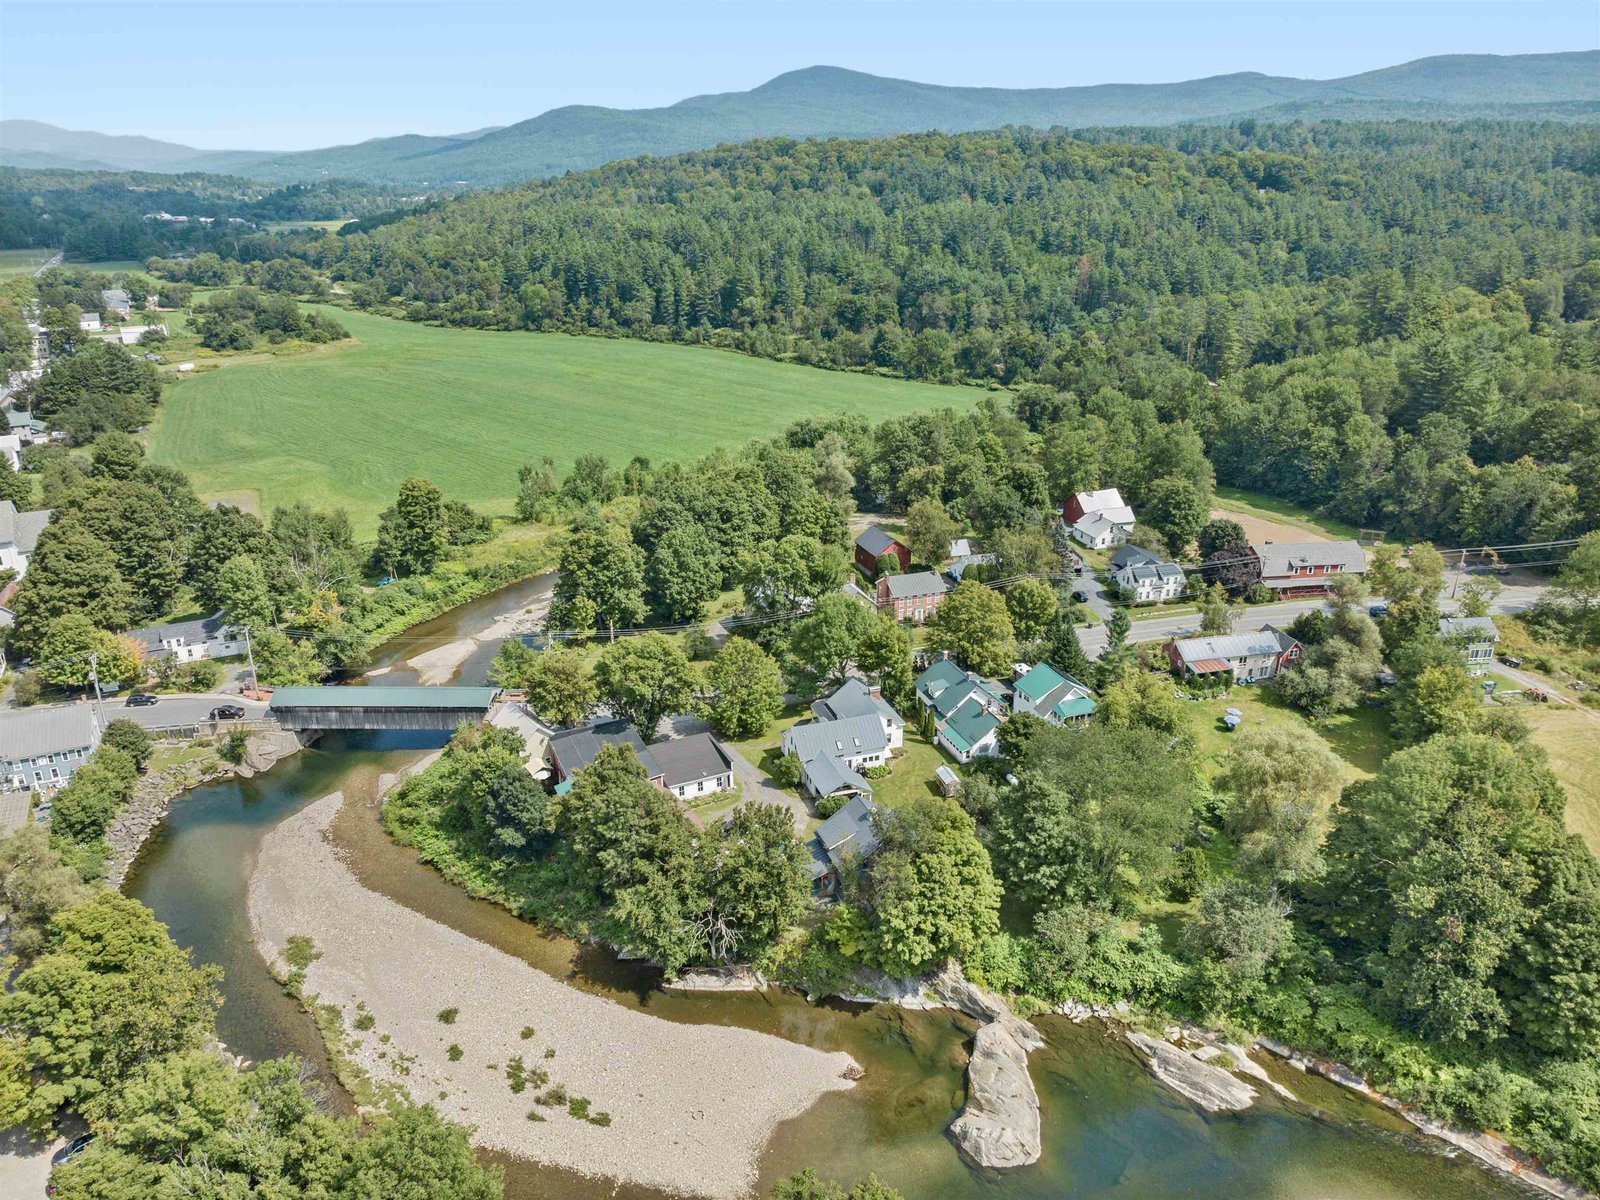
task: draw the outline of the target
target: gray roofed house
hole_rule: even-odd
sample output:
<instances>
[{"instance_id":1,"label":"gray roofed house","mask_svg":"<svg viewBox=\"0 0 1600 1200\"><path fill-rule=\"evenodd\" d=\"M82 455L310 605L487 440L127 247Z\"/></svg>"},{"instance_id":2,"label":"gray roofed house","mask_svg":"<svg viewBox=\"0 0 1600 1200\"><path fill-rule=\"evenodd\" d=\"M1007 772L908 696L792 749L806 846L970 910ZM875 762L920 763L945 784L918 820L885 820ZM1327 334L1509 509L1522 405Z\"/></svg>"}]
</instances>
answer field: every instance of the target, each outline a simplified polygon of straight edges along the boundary
<instances>
[{"instance_id":1,"label":"gray roofed house","mask_svg":"<svg viewBox=\"0 0 1600 1200\"><path fill-rule=\"evenodd\" d=\"M796 753L803 761L820 754L848 759L884 753L888 748L888 741L879 718L875 714L828 721L820 721L794 726L783 733L784 751Z\"/></svg>"},{"instance_id":2,"label":"gray roofed house","mask_svg":"<svg viewBox=\"0 0 1600 1200\"><path fill-rule=\"evenodd\" d=\"M1183 592L1187 579L1181 567L1171 562L1138 562L1127 564L1114 572L1118 587L1130 594L1135 603L1161 602L1175 599Z\"/></svg>"},{"instance_id":3,"label":"gray roofed house","mask_svg":"<svg viewBox=\"0 0 1600 1200\"><path fill-rule=\"evenodd\" d=\"M125 316L130 313L132 303L128 292L124 289L102 289L101 294L102 305L104 309Z\"/></svg>"},{"instance_id":4,"label":"gray roofed house","mask_svg":"<svg viewBox=\"0 0 1600 1200\"><path fill-rule=\"evenodd\" d=\"M858 678L850 678L829 696L817 699L810 707L819 721L829 721L855 717L876 717L882 722L886 739L891 750L903 745L904 722L896 710L882 697L880 689Z\"/></svg>"},{"instance_id":5,"label":"gray roofed house","mask_svg":"<svg viewBox=\"0 0 1600 1200\"><path fill-rule=\"evenodd\" d=\"M1299 659L1302 652L1302 644L1285 632L1269 624L1257 632L1220 636L1174 640L1167 645L1168 656L1174 668L1185 675L1230 673L1238 683L1249 683L1271 679L1281 670Z\"/></svg>"},{"instance_id":6,"label":"gray roofed house","mask_svg":"<svg viewBox=\"0 0 1600 1200\"><path fill-rule=\"evenodd\" d=\"M877 525L870 525L855 538L855 545L876 559L896 545L901 544L890 534Z\"/></svg>"},{"instance_id":7,"label":"gray roofed house","mask_svg":"<svg viewBox=\"0 0 1600 1200\"><path fill-rule=\"evenodd\" d=\"M172 657L183 663L210 658L223 658L245 653L246 647L245 635L227 622L221 610L208 617L130 630L127 636L145 646L151 658Z\"/></svg>"},{"instance_id":8,"label":"gray roofed house","mask_svg":"<svg viewBox=\"0 0 1600 1200\"><path fill-rule=\"evenodd\" d=\"M1111 553L1109 560L1111 571L1117 571L1128 566L1152 565L1164 561L1161 556L1145 548L1131 544L1125 544L1120 546Z\"/></svg>"},{"instance_id":9,"label":"gray roofed house","mask_svg":"<svg viewBox=\"0 0 1600 1200\"><path fill-rule=\"evenodd\" d=\"M24 576L40 535L50 521L52 510L19 511L11 500L0 500L0 568L14 571L18 580Z\"/></svg>"},{"instance_id":10,"label":"gray roofed house","mask_svg":"<svg viewBox=\"0 0 1600 1200\"><path fill-rule=\"evenodd\" d=\"M64 784L100 743L102 733L94 706L85 703L29 709L0 715L0 790L48 789Z\"/></svg>"},{"instance_id":11,"label":"gray roofed house","mask_svg":"<svg viewBox=\"0 0 1600 1200\"><path fill-rule=\"evenodd\" d=\"M881 765L889 758L890 746L882 718L876 714L795 725L782 733L781 749L784 754L793 754L801 761L803 786L813 797L820 798L844 793L857 794L872 790L860 773L864 768Z\"/></svg>"},{"instance_id":12,"label":"gray roofed house","mask_svg":"<svg viewBox=\"0 0 1600 1200\"><path fill-rule=\"evenodd\" d=\"M733 784L733 764L728 753L710 733L699 733L654 744L648 751L661 773L661 785L680 799L729 790Z\"/></svg>"},{"instance_id":13,"label":"gray roofed house","mask_svg":"<svg viewBox=\"0 0 1600 1200\"><path fill-rule=\"evenodd\" d=\"M879 807L865 795L855 795L819 826L813 838L811 873L814 891L821 897L836 893L843 872L862 863L876 851L879 841L874 819Z\"/></svg>"},{"instance_id":14,"label":"gray roofed house","mask_svg":"<svg viewBox=\"0 0 1600 1200\"><path fill-rule=\"evenodd\" d=\"M1345 540L1301 543L1252 543L1248 550L1258 560L1262 583L1284 596L1326 593L1329 579L1339 574L1363 574L1366 569L1365 553L1356 541Z\"/></svg>"},{"instance_id":15,"label":"gray roofed house","mask_svg":"<svg viewBox=\"0 0 1600 1200\"><path fill-rule=\"evenodd\" d=\"M1483 674L1492 662L1495 647L1499 639L1498 629L1489 617L1441 617L1438 622L1438 634L1442 639L1459 641L1464 662L1470 674Z\"/></svg>"},{"instance_id":16,"label":"gray roofed house","mask_svg":"<svg viewBox=\"0 0 1600 1200\"><path fill-rule=\"evenodd\" d=\"M644 742L631 722L619 718L556 733L550 739L549 747L558 782L565 782L592 762L606 746L626 746L632 749L651 779L657 781L663 774L650 749Z\"/></svg>"}]
</instances>

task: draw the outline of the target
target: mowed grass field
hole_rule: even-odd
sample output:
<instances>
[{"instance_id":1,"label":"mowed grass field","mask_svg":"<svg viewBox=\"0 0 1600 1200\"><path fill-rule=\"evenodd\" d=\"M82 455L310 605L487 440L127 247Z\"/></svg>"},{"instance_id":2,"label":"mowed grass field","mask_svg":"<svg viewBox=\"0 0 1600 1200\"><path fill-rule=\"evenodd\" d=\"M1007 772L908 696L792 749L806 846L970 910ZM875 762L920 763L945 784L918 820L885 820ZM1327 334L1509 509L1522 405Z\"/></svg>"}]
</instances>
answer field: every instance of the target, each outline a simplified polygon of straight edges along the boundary
<instances>
[{"instance_id":1,"label":"mowed grass field","mask_svg":"<svg viewBox=\"0 0 1600 1200\"><path fill-rule=\"evenodd\" d=\"M1568 799L1565 816L1567 827L1582 838L1596 855L1600 858L1600 774L1595 769L1600 760L1600 724L1589 712L1574 706L1549 704L1528 706L1519 710L1527 714L1535 742L1547 751L1552 769L1566 787Z\"/></svg>"},{"instance_id":2,"label":"mowed grass field","mask_svg":"<svg viewBox=\"0 0 1600 1200\"><path fill-rule=\"evenodd\" d=\"M20 275L31 275L43 263L53 256L58 251L51 249L0 249L0 279Z\"/></svg>"},{"instance_id":3,"label":"mowed grass field","mask_svg":"<svg viewBox=\"0 0 1600 1200\"><path fill-rule=\"evenodd\" d=\"M564 467L582 452L603 454L620 467L636 454L658 462L687 458L777 432L797 418L850 411L876 420L917 409L974 404L984 392L787 365L712 349L560 335L446 329L326 308L357 339L300 354L217 365L188 377L171 374L149 448L152 459L187 471L201 495L234 499L253 492L262 511L298 500L347 508L360 533L370 534L406 476L424 475L453 497L497 514L511 511L519 465L547 454Z\"/></svg>"}]
</instances>

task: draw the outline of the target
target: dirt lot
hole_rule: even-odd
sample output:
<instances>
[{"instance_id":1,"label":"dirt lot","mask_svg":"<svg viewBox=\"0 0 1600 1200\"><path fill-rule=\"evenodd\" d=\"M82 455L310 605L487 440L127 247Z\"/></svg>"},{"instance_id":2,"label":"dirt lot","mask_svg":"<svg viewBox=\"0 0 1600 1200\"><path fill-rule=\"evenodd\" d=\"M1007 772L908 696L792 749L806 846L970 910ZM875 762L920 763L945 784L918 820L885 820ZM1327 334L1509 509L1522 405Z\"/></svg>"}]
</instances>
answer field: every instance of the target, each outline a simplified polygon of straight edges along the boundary
<instances>
[{"instance_id":1,"label":"dirt lot","mask_svg":"<svg viewBox=\"0 0 1600 1200\"><path fill-rule=\"evenodd\" d=\"M1254 543L1268 541L1280 543L1314 542L1331 540L1325 535L1299 525L1276 521L1218 507L1211 510L1211 517L1232 520L1243 527L1247 541Z\"/></svg>"}]
</instances>

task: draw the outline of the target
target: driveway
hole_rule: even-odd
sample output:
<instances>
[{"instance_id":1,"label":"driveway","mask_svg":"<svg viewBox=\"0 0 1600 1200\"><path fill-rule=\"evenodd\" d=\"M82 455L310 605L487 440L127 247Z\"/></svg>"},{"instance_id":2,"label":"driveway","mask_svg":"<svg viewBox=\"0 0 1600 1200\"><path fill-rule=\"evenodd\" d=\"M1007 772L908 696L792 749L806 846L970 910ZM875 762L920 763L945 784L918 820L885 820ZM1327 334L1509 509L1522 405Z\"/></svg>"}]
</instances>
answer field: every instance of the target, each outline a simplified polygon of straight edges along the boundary
<instances>
[{"instance_id":1,"label":"driveway","mask_svg":"<svg viewBox=\"0 0 1600 1200\"><path fill-rule=\"evenodd\" d=\"M62 1133L42 1142L31 1141L20 1128L0 1132L0 1196L8 1200L32 1200L44 1197L50 1171L50 1159L52 1154L86 1129L84 1122L75 1116L68 1116L61 1123Z\"/></svg>"}]
</instances>

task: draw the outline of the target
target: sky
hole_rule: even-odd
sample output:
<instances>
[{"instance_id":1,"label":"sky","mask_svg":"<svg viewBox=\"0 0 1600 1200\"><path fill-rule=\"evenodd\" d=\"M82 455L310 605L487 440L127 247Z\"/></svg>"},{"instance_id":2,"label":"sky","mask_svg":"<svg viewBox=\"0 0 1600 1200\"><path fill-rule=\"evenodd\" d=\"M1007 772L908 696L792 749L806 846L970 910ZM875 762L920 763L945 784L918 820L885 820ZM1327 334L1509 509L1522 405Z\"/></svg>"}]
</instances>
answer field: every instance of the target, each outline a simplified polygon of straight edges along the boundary
<instances>
[{"instance_id":1,"label":"sky","mask_svg":"<svg viewBox=\"0 0 1600 1200\"><path fill-rule=\"evenodd\" d=\"M1379 3L1334 0L1098 1L953 0L584 0L326 0L318 3L170 0L87 3L80 0L0 0L0 117L38 119L73 129L142 134L208 149L305 149L409 132L441 135L518 121L568 103L650 108L701 93L748 89L786 70L824 64L940 84L1018 87L1173 81L1246 70L1314 78L1343 76L1434 54L1543 52L1600 48L1600 5L1594 0L1401 0Z\"/></svg>"}]
</instances>

